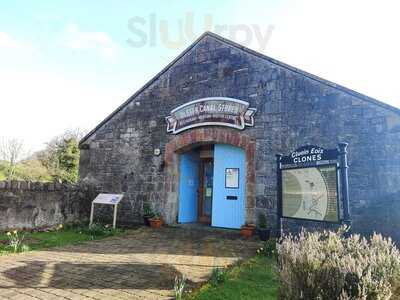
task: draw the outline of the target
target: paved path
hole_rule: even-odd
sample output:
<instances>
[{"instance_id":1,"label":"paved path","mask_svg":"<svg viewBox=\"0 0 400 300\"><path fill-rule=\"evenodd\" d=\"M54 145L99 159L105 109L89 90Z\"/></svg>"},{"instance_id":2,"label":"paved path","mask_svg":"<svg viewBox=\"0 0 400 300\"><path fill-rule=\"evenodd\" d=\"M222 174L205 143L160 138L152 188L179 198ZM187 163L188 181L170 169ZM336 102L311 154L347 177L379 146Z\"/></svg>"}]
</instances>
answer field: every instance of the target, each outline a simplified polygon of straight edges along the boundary
<instances>
[{"instance_id":1,"label":"paved path","mask_svg":"<svg viewBox=\"0 0 400 300\"><path fill-rule=\"evenodd\" d=\"M215 230L172 228L164 228L157 230L143 227L132 231L127 235L89 242L84 244L49 249L45 251L35 251L14 255L0 256L0 299L100 299L170 299L173 294L174 277L179 274L185 274L188 279L189 286L193 287L208 279L213 268L219 266L225 266L233 263L239 259L248 257L254 254L256 249L259 244L254 241L245 241L239 237L238 232Z\"/></svg>"}]
</instances>

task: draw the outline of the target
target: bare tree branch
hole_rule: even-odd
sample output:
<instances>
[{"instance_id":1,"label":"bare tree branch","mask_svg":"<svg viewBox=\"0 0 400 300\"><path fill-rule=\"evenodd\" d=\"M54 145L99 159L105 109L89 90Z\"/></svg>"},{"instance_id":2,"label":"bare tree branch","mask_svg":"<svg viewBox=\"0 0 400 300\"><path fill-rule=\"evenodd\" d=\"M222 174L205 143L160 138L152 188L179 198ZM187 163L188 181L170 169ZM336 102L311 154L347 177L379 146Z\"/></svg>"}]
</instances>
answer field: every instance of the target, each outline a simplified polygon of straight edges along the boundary
<instances>
[{"instance_id":1,"label":"bare tree branch","mask_svg":"<svg viewBox=\"0 0 400 300\"><path fill-rule=\"evenodd\" d=\"M18 162L26 155L25 147L23 141L14 138L8 139L3 138L0 143L0 159L7 163L6 176L8 181L14 179L16 167Z\"/></svg>"}]
</instances>

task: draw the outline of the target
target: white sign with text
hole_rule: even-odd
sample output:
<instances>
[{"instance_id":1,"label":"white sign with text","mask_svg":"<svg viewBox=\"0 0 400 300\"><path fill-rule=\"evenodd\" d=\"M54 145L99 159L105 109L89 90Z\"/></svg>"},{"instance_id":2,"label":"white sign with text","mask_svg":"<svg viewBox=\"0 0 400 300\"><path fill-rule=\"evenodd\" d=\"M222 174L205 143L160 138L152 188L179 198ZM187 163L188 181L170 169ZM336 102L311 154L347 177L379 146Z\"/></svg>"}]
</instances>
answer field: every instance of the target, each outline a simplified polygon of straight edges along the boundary
<instances>
[{"instance_id":1,"label":"white sign with text","mask_svg":"<svg viewBox=\"0 0 400 300\"><path fill-rule=\"evenodd\" d=\"M122 200L123 196L123 194L110 194L100 193L93 201L93 203L100 204L109 204L113 205L117 204Z\"/></svg>"},{"instance_id":2,"label":"white sign with text","mask_svg":"<svg viewBox=\"0 0 400 300\"><path fill-rule=\"evenodd\" d=\"M117 211L117 207L119 203L122 199L123 198L123 194L112 194L100 193L92 202L90 216L90 221L89 225L90 227L93 223L94 211L94 204L103 204L114 205L113 222L113 228L116 228Z\"/></svg>"}]
</instances>

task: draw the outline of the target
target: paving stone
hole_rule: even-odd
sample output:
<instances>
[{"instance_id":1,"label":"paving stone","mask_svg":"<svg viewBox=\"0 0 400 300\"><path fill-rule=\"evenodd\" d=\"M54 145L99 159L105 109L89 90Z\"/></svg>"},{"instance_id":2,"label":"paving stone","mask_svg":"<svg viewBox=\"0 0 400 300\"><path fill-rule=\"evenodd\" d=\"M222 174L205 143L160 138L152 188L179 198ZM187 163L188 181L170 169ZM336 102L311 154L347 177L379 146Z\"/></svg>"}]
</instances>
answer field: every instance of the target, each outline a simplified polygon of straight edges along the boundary
<instances>
[{"instance_id":1,"label":"paving stone","mask_svg":"<svg viewBox=\"0 0 400 300\"><path fill-rule=\"evenodd\" d=\"M184 273L188 279L188 288L193 288L208 279L214 267L224 266L232 264L238 260L253 255L260 243L255 240L242 240L237 231L230 231L218 230L207 230L192 228L179 228L169 227L158 230L143 227L137 230L130 231L127 235L81 244L24 253L20 255L0 256L0 263L0 297L8 299L33 299L48 300L65 298L73 300L84 299L170 299L173 295L174 277Z\"/></svg>"}]
</instances>

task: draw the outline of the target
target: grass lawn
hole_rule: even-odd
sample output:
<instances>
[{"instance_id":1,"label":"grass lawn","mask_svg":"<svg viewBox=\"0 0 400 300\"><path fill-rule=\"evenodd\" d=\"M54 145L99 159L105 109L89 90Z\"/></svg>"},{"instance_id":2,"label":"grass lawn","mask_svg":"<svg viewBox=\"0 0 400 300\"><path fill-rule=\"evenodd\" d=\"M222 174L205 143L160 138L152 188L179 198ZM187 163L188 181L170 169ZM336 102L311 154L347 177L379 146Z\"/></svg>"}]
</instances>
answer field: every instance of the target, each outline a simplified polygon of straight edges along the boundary
<instances>
[{"instance_id":1,"label":"grass lawn","mask_svg":"<svg viewBox=\"0 0 400 300\"><path fill-rule=\"evenodd\" d=\"M87 225L82 225L78 226L69 226L60 230L57 230L45 232L36 232L30 233L18 232L19 236L24 236L22 244L29 246L29 250L36 250L53 247L61 246L69 244L75 244L87 241L100 239L118 234L122 234L123 230L115 230L108 228L104 228L101 226L96 226L96 228L89 230ZM11 253L12 251L8 245L8 238L6 233L0 233L0 255Z\"/></svg>"},{"instance_id":2,"label":"grass lawn","mask_svg":"<svg viewBox=\"0 0 400 300\"><path fill-rule=\"evenodd\" d=\"M277 286L278 288L276 272L276 259L260 255L261 256L256 256L233 268L227 272L225 280L221 283L214 286L210 283L204 284L199 290L187 295L185 299L195 300L244 299L252 299L250 300L263 299L267 300L277 299Z\"/></svg>"}]
</instances>

